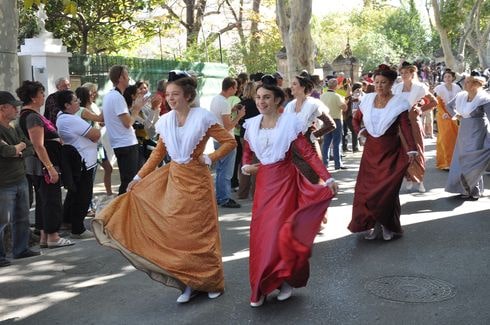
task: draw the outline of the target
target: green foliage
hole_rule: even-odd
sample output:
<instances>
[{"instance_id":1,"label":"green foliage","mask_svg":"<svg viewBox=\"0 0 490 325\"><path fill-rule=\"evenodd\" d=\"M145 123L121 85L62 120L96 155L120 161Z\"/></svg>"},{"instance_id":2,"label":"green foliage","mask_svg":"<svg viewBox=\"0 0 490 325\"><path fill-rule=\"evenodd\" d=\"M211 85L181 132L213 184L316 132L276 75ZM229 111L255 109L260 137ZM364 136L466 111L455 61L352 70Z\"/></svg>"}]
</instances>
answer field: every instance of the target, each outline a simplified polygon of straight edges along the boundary
<instances>
[{"instance_id":1,"label":"green foliage","mask_svg":"<svg viewBox=\"0 0 490 325\"><path fill-rule=\"evenodd\" d=\"M131 47L133 43L139 46L142 39L146 40L155 34L150 32L150 28L157 30L155 26L159 26L161 30L167 28L167 22L147 19L140 19L140 16L147 5L147 0L135 0L131 1L119 0L78 0L74 1L66 0L52 0L48 1L34 0L24 0L21 15L30 16L37 7L39 2L45 3L45 10L48 17L46 21L46 30L53 32L54 37L62 39L68 50L74 53L116 53L122 48Z\"/></svg>"},{"instance_id":2,"label":"green foliage","mask_svg":"<svg viewBox=\"0 0 490 325\"><path fill-rule=\"evenodd\" d=\"M420 17L413 0L411 0L408 9L402 8L398 8L389 14L385 22L378 30L379 34L383 33L390 42L397 50L403 56L410 59L418 56L431 55L432 49L428 46L429 36L426 31L426 29L422 24Z\"/></svg>"},{"instance_id":3,"label":"green foliage","mask_svg":"<svg viewBox=\"0 0 490 325\"><path fill-rule=\"evenodd\" d=\"M326 62L332 62L345 48L348 35L351 42L356 38L352 26L349 21L349 16L347 15L330 14L319 20L315 17L313 17L311 27L312 33L312 37L316 46L317 53L315 61L317 66L321 66Z\"/></svg>"},{"instance_id":4,"label":"green foliage","mask_svg":"<svg viewBox=\"0 0 490 325\"><path fill-rule=\"evenodd\" d=\"M22 4L23 3L19 3L19 22L18 43L19 47L24 44L24 39L33 37L39 33L39 28L37 24L36 17L33 11L29 9L26 10Z\"/></svg>"},{"instance_id":5,"label":"green foliage","mask_svg":"<svg viewBox=\"0 0 490 325\"><path fill-rule=\"evenodd\" d=\"M391 46L391 42L382 34L372 31L368 31L363 34L352 47L353 53L363 64L363 71L367 71L374 70L380 63L392 63L396 64L399 62L400 56L398 52Z\"/></svg>"}]
</instances>

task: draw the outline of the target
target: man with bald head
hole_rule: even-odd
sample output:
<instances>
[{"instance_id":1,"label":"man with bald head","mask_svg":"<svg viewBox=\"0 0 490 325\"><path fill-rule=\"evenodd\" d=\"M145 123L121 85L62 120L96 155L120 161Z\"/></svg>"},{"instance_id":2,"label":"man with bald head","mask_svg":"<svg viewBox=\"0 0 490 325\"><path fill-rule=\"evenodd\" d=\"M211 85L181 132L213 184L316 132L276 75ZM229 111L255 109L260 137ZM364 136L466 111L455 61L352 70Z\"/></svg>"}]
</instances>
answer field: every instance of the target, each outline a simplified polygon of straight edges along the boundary
<instances>
[{"instance_id":1,"label":"man with bald head","mask_svg":"<svg viewBox=\"0 0 490 325\"><path fill-rule=\"evenodd\" d=\"M65 77L61 77L55 80L55 84L57 91L49 95L46 99L45 103L44 116L53 123L56 128L56 121L59 110L56 103L56 97L59 92L65 90L69 90L71 85L69 79Z\"/></svg>"}]
</instances>

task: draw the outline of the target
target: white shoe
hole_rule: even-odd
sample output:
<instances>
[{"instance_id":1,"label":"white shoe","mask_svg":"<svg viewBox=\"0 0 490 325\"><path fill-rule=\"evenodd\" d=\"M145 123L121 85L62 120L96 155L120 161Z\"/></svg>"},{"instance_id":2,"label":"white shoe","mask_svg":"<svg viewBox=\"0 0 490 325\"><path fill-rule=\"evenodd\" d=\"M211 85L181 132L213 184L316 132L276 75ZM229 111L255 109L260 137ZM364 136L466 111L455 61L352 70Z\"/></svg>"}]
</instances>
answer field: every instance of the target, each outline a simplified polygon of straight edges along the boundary
<instances>
[{"instance_id":1,"label":"white shoe","mask_svg":"<svg viewBox=\"0 0 490 325\"><path fill-rule=\"evenodd\" d=\"M93 232L89 231L90 230L85 230L83 233L79 234L72 234L71 233L70 238L75 239L86 239L93 238L94 236Z\"/></svg>"},{"instance_id":2,"label":"white shoe","mask_svg":"<svg viewBox=\"0 0 490 325\"><path fill-rule=\"evenodd\" d=\"M413 182L409 181L406 181L406 190L411 190L413 186Z\"/></svg>"},{"instance_id":3,"label":"white shoe","mask_svg":"<svg viewBox=\"0 0 490 325\"><path fill-rule=\"evenodd\" d=\"M368 233L363 237L367 240L373 240L377 238L381 231L380 226L377 222L375 225L375 227L368 231Z\"/></svg>"},{"instance_id":4,"label":"white shoe","mask_svg":"<svg viewBox=\"0 0 490 325\"><path fill-rule=\"evenodd\" d=\"M250 306L253 307L258 307L262 306L265 300L265 296L263 294L257 302L250 302Z\"/></svg>"},{"instance_id":5,"label":"white shoe","mask_svg":"<svg viewBox=\"0 0 490 325\"><path fill-rule=\"evenodd\" d=\"M208 292L208 297L211 299L215 299L222 295L224 293L222 292Z\"/></svg>"},{"instance_id":6,"label":"white shoe","mask_svg":"<svg viewBox=\"0 0 490 325\"><path fill-rule=\"evenodd\" d=\"M424 186L423 182L420 182L418 191L421 193L425 193L426 191L425 187Z\"/></svg>"},{"instance_id":7,"label":"white shoe","mask_svg":"<svg viewBox=\"0 0 490 325\"><path fill-rule=\"evenodd\" d=\"M191 287L187 286L182 294L177 298L176 302L179 303L186 303L190 301L196 294L192 289Z\"/></svg>"},{"instance_id":8,"label":"white shoe","mask_svg":"<svg viewBox=\"0 0 490 325\"><path fill-rule=\"evenodd\" d=\"M293 287L288 284L289 283L284 282L283 283L281 286L280 291L277 297L277 300L280 301L284 301L290 298L292 294L293 290Z\"/></svg>"},{"instance_id":9,"label":"white shoe","mask_svg":"<svg viewBox=\"0 0 490 325\"><path fill-rule=\"evenodd\" d=\"M394 236L394 233L386 228L387 227L381 226L382 228L382 232L383 240L388 241L392 240Z\"/></svg>"}]
</instances>

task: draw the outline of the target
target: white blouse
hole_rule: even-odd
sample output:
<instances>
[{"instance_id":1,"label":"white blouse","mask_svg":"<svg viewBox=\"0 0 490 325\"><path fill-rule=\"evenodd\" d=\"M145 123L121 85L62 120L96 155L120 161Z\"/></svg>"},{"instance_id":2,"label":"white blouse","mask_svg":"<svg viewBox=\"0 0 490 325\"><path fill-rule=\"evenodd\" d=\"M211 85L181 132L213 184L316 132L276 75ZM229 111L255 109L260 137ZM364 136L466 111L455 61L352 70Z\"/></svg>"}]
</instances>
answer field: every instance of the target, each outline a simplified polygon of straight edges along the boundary
<instances>
[{"instance_id":1,"label":"white blouse","mask_svg":"<svg viewBox=\"0 0 490 325\"><path fill-rule=\"evenodd\" d=\"M295 99L288 103L285 108L283 112L291 113L295 113L298 118L304 122L305 128L302 132L304 134L312 124L314 124L317 118L322 115L322 113L328 114L329 110L322 101L316 98L311 97L307 97L301 108L301 110L297 113L295 109L297 100Z\"/></svg>"}]
</instances>

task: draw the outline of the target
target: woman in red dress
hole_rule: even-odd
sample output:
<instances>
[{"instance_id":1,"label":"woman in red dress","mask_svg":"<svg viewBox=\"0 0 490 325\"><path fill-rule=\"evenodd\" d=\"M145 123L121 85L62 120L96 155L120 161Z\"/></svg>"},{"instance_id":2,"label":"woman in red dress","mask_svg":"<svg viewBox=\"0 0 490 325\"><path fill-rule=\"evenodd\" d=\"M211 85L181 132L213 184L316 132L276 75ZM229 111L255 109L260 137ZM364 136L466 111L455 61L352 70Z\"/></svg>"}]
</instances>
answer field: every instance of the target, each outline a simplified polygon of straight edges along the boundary
<instances>
[{"instance_id":1,"label":"woman in red dress","mask_svg":"<svg viewBox=\"0 0 490 325\"><path fill-rule=\"evenodd\" d=\"M359 108L353 120L353 126L358 135L365 138L365 144L355 188L352 219L348 227L351 232L359 232L370 230L365 238L371 240L377 238L382 231L383 240L391 240L395 234L401 234L399 192L403 179L408 167L418 153L412 134L408 113L411 106L409 102L400 95L393 95L391 88L397 76L396 72L385 65L381 65L375 72L374 77L375 93L366 94L362 99ZM400 138L400 130L406 140L409 151L405 151ZM363 121L365 128L359 127Z\"/></svg>"},{"instance_id":2,"label":"woman in red dress","mask_svg":"<svg viewBox=\"0 0 490 325\"><path fill-rule=\"evenodd\" d=\"M245 121L244 147L242 172L246 174L256 174L256 190L254 196L250 234L250 255L249 266L251 289L251 307L257 307L262 305L267 295L280 287L280 292L276 299L283 301L291 296L293 287L302 287L306 285L309 275L309 259L313 242L330 201L337 191L337 185L322 163L312 146L302 133L305 125L292 113L279 114L279 107L284 100L284 94L280 88L270 85L262 85L257 89L256 104L261 114ZM310 183L298 170L292 160L293 145L325 183L321 185ZM252 151L260 162L252 165Z\"/></svg>"}]
</instances>

